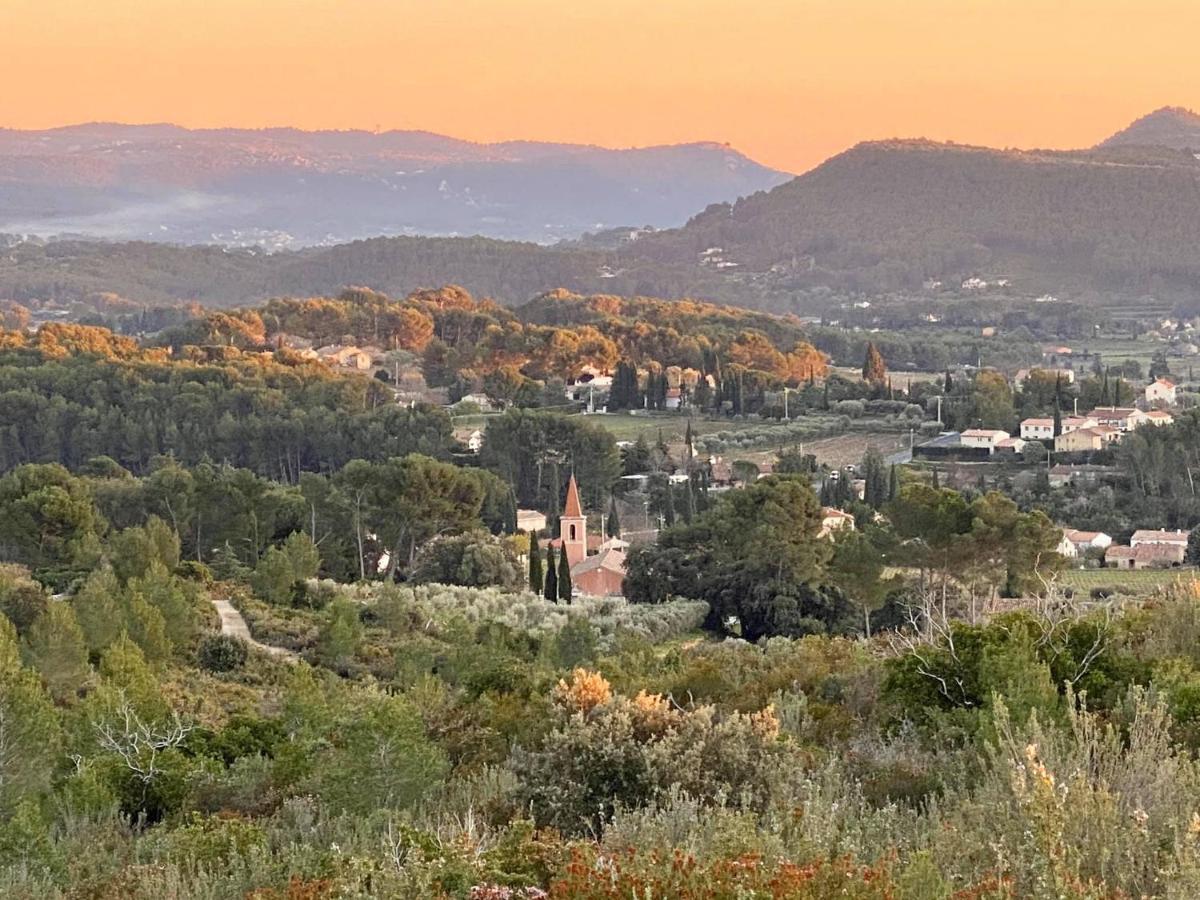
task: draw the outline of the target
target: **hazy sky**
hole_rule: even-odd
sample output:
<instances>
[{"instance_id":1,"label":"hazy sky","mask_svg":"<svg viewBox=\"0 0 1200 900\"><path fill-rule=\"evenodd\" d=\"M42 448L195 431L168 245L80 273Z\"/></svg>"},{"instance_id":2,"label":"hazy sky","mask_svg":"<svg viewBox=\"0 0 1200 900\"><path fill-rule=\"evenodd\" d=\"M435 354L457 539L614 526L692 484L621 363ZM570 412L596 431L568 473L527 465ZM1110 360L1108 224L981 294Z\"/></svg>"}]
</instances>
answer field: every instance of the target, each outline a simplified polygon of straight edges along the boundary
<instances>
[{"instance_id":1,"label":"hazy sky","mask_svg":"<svg viewBox=\"0 0 1200 900\"><path fill-rule=\"evenodd\" d=\"M85 121L169 121L193 127L291 125L307 128L420 128L476 140L527 138L628 146L695 140L725 141L768 164L799 172L862 139L917 136L994 146L1065 147L1090 145L1143 113L1166 104L1200 107L1200 3L1188 0L519 0L0 0L0 126L36 128Z\"/></svg>"}]
</instances>

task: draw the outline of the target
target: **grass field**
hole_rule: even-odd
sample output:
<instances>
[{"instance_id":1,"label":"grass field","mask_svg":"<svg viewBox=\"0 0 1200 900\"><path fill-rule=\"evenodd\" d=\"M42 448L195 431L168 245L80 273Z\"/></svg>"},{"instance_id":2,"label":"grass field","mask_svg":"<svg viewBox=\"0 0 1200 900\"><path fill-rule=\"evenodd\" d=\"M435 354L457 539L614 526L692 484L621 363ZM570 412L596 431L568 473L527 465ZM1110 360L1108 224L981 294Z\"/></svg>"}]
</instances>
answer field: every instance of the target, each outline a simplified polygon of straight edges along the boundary
<instances>
[{"instance_id":1,"label":"grass field","mask_svg":"<svg viewBox=\"0 0 1200 900\"><path fill-rule=\"evenodd\" d=\"M1142 589L1149 591L1172 584L1178 580L1193 580L1200 576L1200 571L1193 568L1185 569L1156 569L1134 570L1099 569L1068 569L1059 576L1059 585L1079 591L1089 591L1095 588L1109 588Z\"/></svg>"}]
</instances>

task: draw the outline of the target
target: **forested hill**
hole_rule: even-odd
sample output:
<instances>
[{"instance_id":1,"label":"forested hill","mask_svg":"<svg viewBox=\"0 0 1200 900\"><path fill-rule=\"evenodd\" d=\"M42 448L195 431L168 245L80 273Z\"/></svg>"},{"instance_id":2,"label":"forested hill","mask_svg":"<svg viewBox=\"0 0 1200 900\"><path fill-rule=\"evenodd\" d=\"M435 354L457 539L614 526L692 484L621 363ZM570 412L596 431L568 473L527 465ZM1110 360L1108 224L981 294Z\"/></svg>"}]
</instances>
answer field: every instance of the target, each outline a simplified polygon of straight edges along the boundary
<instances>
[{"instance_id":1,"label":"forested hill","mask_svg":"<svg viewBox=\"0 0 1200 900\"><path fill-rule=\"evenodd\" d=\"M1138 146L1166 147L1181 150L1200 151L1200 114L1181 107L1164 107L1138 119L1129 126L1102 142L1099 147Z\"/></svg>"},{"instance_id":2,"label":"forested hill","mask_svg":"<svg viewBox=\"0 0 1200 900\"><path fill-rule=\"evenodd\" d=\"M671 266L688 259L697 270L711 273L697 295L778 294L815 285L871 290L918 288L929 277L952 282L975 275L1004 276L1026 291L1113 292L1135 296L1190 285L1200 273L1195 247L1200 239L1200 163L1189 154L1166 149L1132 148L1067 153L1001 151L917 141L866 143L835 157L813 171L771 191L708 209L679 230L646 236L635 244L643 266L655 260ZM723 268L701 262L705 251L720 258Z\"/></svg>"},{"instance_id":3,"label":"forested hill","mask_svg":"<svg viewBox=\"0 0 1200 900\"><path fill-rule=\"evenodd\" d=\"M273 296L331 294L352 283L397 295L450 282L512 306L559 287L580 293L699 298L772 311L804 311L806 292L828 289L849 292L920 291L931 278L952 290L971 276L1005 280L1024 297L1047 293L1078 300L1112 298L1173 300L1193 295L1200 271L1200 162L1190 151L1129 146L1070 152L1002 151L918 141L890 141L859 145L785 185L737 201L710 207L679 229L640 234L616 245L586 242L547 246L482 239L380 238L327 248L282 253L149 244L21 243L0 252L0 297L22 301L39 298L78 299L97 292L112 292L141 303L190 298L212 305L247 305Z\"/></svg>"}]
</instances>

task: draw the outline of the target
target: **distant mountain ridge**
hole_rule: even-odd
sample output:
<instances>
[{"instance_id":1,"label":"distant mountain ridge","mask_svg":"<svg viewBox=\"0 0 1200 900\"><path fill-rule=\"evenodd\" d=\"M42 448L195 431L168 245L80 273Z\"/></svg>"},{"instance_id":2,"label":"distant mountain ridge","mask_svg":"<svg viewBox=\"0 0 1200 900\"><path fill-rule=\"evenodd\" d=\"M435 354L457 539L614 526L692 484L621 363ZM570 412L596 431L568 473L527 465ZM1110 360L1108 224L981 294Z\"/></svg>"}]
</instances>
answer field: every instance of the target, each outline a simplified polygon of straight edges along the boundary
<instances>
[{"instance_id":1,"label":"distant mountain ridge","mask_svg":"<svg viewBox=\"0 0 1200 900\"><path fill-rule=\"evenodd\" d=\"M135 300L189 298L231 306L274 296L335 292L346 284L363 284L395 295L452 282L511 305L560 286L579 293L699 298L771 311L804 311L806 296L831 290L848 294L958 290L963 283L1004 281L1007 290L1031 298L1047 292L1070 299L1134 302L1142 297L1195 302L1200 278L1200 159L1189 149L1141 143L1163 133L1163 123L1188 124L1178 110L1150 116L1152 128L1135 124L1098 148L1061 151L998 150L919 140L876 141L855 146L801 176L734 201L710 204L678 228L611 230L556 246L478 239L384 238L274 255L224 251L213 247L169 248L151 244L21 244L0 255L0 297L77 297L94 291L114 291Z\"/></svg>"},{"instance_id":2,"label":"distant mountain ridge","mask_svg":"<svg viewBox=\"0 0 1200 900\"><path fill-rule=\"evenodd\" d=\"M0 232L108 239L265 246L273 249L335 243L383 235L479 235L546 243L613 226L675 227L701 207L775 186L788 178L719 143L699 143L618 150L593 146L523 141L480 144L423 131L304 131L289 128L191 130L177 126L97 123L33 132L0 129Z\"/></svg>"}]
</instances>

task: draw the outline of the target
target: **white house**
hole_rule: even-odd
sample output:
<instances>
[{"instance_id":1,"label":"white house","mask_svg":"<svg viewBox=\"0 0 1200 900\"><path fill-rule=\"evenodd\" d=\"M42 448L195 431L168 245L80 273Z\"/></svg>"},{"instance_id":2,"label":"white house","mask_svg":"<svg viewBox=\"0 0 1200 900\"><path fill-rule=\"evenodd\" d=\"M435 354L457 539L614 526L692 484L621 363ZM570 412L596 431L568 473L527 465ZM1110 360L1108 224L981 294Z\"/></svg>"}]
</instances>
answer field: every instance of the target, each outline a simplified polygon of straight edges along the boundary
<instances>
[{"instance_id":1,"label":"white house","mask_svg":"<svg viewBox=\"0 0 1200 900\"><path fill-rule=\"evenodd\" d=\"M1059 543L1055 549L1058 554L1068 559L1073 559L1078 557L1079 553L1077 547L1068 537L1066 532L1064 531Z\"/></svg>"},{"instance_id":2,"label":"white house","mask_svg":"<svg viewBox=\"0 0 1200 900\"><path fill-rule=\"evenodd\" d=\"M1164 405L1171 406L1176 403L1177 385L1169 379L1160 377L1145 388L1145 397L1146 403L1152 406L1157 405Z\"/></svg>"},{"instance_id":3,"label":"white house","mask_svg":"<svg viewBox=\"0 0 1200 900\"><path fill-rule=\"evenodd\" d=\"M1021 438L1028 440L1037 440L1045 442L1054 439L1054 419L1049 417L1036 417L1023 420L1020 425ZM1068 434L1079 429L1096 427L1099 423L1093 418L1081 416L1069 416L1062 419L1062 434Z\"/></svg>"},{"instance_id":4,"label":"white house","mask_svg":"<svg viewBox=\"0 0 1200 900\"><path fill-rule=\"evenodd\" d=\"M1152 409L1146 413L1146 424L1160 426L1173 424L1174 420L1173 415L1165 410L1159 409Z\"/></svg>"},{"instance_id":5,"label":"white house","mask_svg":"<svg viewBox=\"0 0 1200 900\"><path fill-rule=\"evenodd\" d=\"M1064 529L1064 536L1076 549L1077 554L1083 554L1090 550L1105 550L1112 545L1112 537L1101 532Z\"/></svg>"},{"instance_id":6,"label":"white house","mask_svg":"<svg viewBox=\"0 0 1200 900\"><path fill-rule=\"evenodd\" d=\"M982 448L987 449L991 453L995 451L997 444L1011 437L1007 432L1000 430L976 429L969 429L961 432L961 445L965 447Z\"/></svg>"},{"instance_id":7,"label":"white house","mask_svg":"<svg viewBox=\"0 0 1200 900\"><path fill-rule=\"evenodd\" d=\"M1095 419L1098 424L1115 428L1123 432L1131 431L1147 421L1146 413L1134 407L1113 407L1097 407L1089 413L1088 417Z\"/></svg>"},{"instance_id":8,"label":"white house","mask_svg":"<svg viewBox=\"0 0 1200 900\"><path fill-rule=\"evenodd\" d=\"M469 450L474 453L479 453L483 445L484 437L483 432L479 430L474 430L469 436L466 443Z\"/></svg>"}]
</instances>

